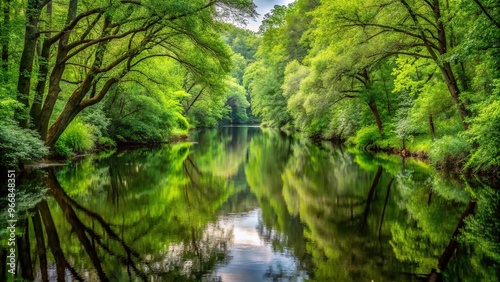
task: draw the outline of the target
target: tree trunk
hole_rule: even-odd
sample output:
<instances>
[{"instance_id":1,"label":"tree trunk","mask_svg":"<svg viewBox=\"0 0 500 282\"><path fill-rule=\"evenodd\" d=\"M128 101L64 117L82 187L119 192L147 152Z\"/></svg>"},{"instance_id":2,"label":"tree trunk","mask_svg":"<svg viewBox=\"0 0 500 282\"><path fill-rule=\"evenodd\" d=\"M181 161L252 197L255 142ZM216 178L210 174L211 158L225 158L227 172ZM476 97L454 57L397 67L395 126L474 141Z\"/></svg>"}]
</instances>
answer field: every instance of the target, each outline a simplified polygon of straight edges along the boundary
<instances>
[{"instance_id":1,"label":"tree trunk","mask_svg":"<svg viewBox=\"0 0 500 282\"><path fill-rule=\"evenodd\" d=\"M381 119L378 111L377 106L375 101L371 101L373 102L368 103L368 105L372 113L374 118L377 125L377 127L380 133L382 133L383 129Z\"/></svg>"},{"instance_id":2,"label":"tree trunk","mask_svg":"<svg viewBox=\"0 0 500 282\"><path fill-rule=\"evenodd\" d=\"M433 119L432 115L433 114L429 115L429 122L430 132L432 140L433 142L435 138L435 131Z\"/></svg>"},{"instance_id":3,"label":"tree trunk","mask_svg":"<svg viewBox=\"0 0 500 282\"><path fill-rule=\"evenodd\" d=\"M452 69L450 63L446 62L440 68L444 78L449 91L455 104L457 105L459 113L464 129L467 130L469 125L466 120L468 116L468 111L465 105L462 100L461 102L459 97L460 93L457 82Z\"/></svg>"},{"instance_id":4,"label":"tree trunk","mask_svg":"<svg viewBox=\"0 0 500 282\"><path fill-rule=\"evenodd\" d=\"M79 240L86 252L89 257L92 264L95 268L100 280L103 281L110 281L104 272L104 271L96 249L92 248L91 242L90 241L86 234L86 228L76 214L72 207L60 192L62 189L54 174L52 172L47 175L46 182L49 187L50 187L52 195L60 207L66 219L70 224L75 232Z\"/></svg>"},{"instance_id":5,"label":"tree trunk","mask_svg":"<svg viewBox=\"0 0 500 282\"><path fill-rule=\"evenodd\" d=\"M40 4L38 0L28 0L27 10L27 21L25 30L24 45L23 51L21 56L17 89L17 100L25 107L16 111L16 115L15 117L19 122L22 127L26 127L27 123L27 110L29 106L29 98L31 82L31 76L33 65L34 56L39 35L38 30L38 26L41 9Z\"/></svg>"},{"instance_id":6,"label":"tree trunk","mask_svg":"<svg viewBox=\"0 0 500 282\"><path fill-rule=\"evenodd\" d=\"M60 84L61 78L64 71L64 66L57 62L53 69L50 77L48 93L44 103L37 120L36 128L42 139L45 141L50 119L56 102L60 91L61 91L59 84Z\"/></svg>"},{"instance_id":7,"label":"tree trunk","mask_svg":"<svg viewBox=\"0 0 500 282\"><path fill-rule=\"evenodd\" d=\"M30 111L30 116L33 121L38 121L41 110L42 104L43 96L45 89L47 79L49 58L50 54L50 47L52 46L52 42L47 41L50 37L50 33L46 33L44 43L43 41L41 52L38 60L39 66L36 88L32 105ZM46 13L48 18L48 23L46 27L47 30L50 30L51 26L52 6L52 0L47 5Z\"/></svg>"},{"instance_id":8,"label":"tree trunk","mask_svg":"<svg viewBox=\"0 0 500 282\"><path fill-rule=\"evenodd\" d=\"M465 130L469 129L466 120L468 113L464 103L459 99L460 91L453 71L449 62L442 62L441 57L447 53L447 42L446 31L441 14L440 5L438 0L433 0L432 5L437 36L438 37L436 41L437 47L433 47L434 43L429 40L420 24L416 14L405 0L399 0L407 9L414 22L420 30L421 38L426 48L433 60L439 68L444 78L445 82L454 102L458 107L460 117L462 121ZM440 55L436 54L436 50Z\"/></svg>"},{"instance_id":9,"label":"tree trunk","mask_svg":"<svg viewBox=\"0 0 500 282\"><path fill-rule=\"evenodd\" d=\"M460 233L460 231L464 225L464 219L468 216L474 213L474 210L476 203L475 201L471 200L468 205L466 209L462 214L457 225L455 230L451 237L450 241L448 245L440 258L438 263L438 267L440 270L444 270L446 268L458 245L458 240L457 242L456 238Z\"/></svg>"},{"instance_id":10,"label":"tree trunk","mask_svg":"<svg viewBox=\"0 0 500 282\"><path fill-rule=\"evenodd\" d=\"M1 249L0 254L0 280L3 281L7 281L7 250L5 249Z\"/></svg>"},{"instance_id":11,"label":"tree trunk","mask_svg":"<svg viewBox=\"0 0 500 282\"><path fill-rule=\"evenodd\" d=\"M29 238L29 225L28 218L17 221L20 222L19 228L25 231L22 235L18 235L16 240L19 259L18 257L21 267L21 277L31 281L34 280L33 271L31 260L31 256Z\"/></svg>"},{"instance_id":12,"label":"tree trunk","mask_svg":"<svg viewBox=\"0 0 500 282\"><path fill-rule=\"evenodd\" d=\"M202 88L193 100L189 105L186 109L185 107L184 114L187 114L190 109L202 94L204 90L206 87L206 86Z\"/></svg>"},{"instance_id":13,"label":"tree trunk","mask_svg":"<svg viewBox=\"0 0 500 282\"><path fill-rule=\"evenodd\" d=\"M119 78L112 78L108 79L97 95L92 91L90 98L84 101L83 100L87 94L95 85L97 75L104 71L99 71L102 65L105 50L108 42L104 41L98 44L94 56L94 62L84 80L72 94L66 104L62 112L57 119L55 123L51 125L49 130L49 123L56 101L61 90L59 86L63 74L65 69L65 61L69 51L66 47L68 41L69 33L60 38L56 64L52 72L49 85L49 90L41 112L37 129L48 147L53 148L58 139L63 132L80 111L102 100L104 96L113 85L119 81ZM75 18L76 14L78 0L71 0L67 20L68 23ZM111 22L110 19L105 19L103 27L103 32L101 36L108 36L110 31L108 27ZM116 61L116 65L124 59L120 59ZM124 76L123 72L120 77Z\"/></svg>"},{"instance_id":14,"label":"tree trunk","mask_svg":"<svg viewBox=\"0 0 500 282\"><path fill-rule=\"evenodd\" d=\"M382 212L381 217L379 224L378 233L378 238L380 241L381 237L381 231L383 222L386 209L391 188L393 182L395 178L393 177L392 177L387 187L387 191Z\"/></svg>"},{"instance_id":15,"label":"tree trunk","mask_svg":"<svg viewBox=\"0 0 500 282\"><path fill-rule=\"evenodd\" d=\"M454 102L458 106L459 114L461 119L465 130L469 129L468 128L468 124L466 120L468 116L468 112L466 108L464 103L459 99L460 91L453 71L450 62L440 62L441 59L433 56L434 59L439 66L445 80L446 84ZM444 26L443 21L441 14L439 0L433 0L433 4L434 8L433 10L438 34L438 47L440 55L445 55L447 52L447 41L446 30Z\"/></svg>"},{"instance_id":16,"label":"tree trunk","mask_svg":"<svg viewBox=\"0 0 500 282\"><path fill-rule=\"evenodd\" d=\"M66 266L64 255L61 248L58 234L49 208L46 199L37 204L37 206L42 217L45 228L47 234L48 244L50 248L54 258L56 262L57 281L65 281L65 264Z\"/></svg>"},{"instance_id":17,"label":"tree trunk","mask_svg":"<svg viewBox=\"0 0 500 282\"><path fill-rule=\"evenodd\" d=\"M54 123L47 132L45 142L49 148L53 148L58 139L66 128L76 116L80 112L85 108L100 101L112 86L120 80L117 78L111 78L106 82L96 97L82 101L83 99L89 91L92 85L91 83L94 77L91 72L87 77L87 78L76 91L72 94L62 112Z\"/></svg>"},{"instance_id":18,"label":"tree trunk","mask_svg":"<svg viewBox=\"0 0 500 282\"><path fill-rule=\"evenodd\" d=\"M0 38L2 42L1 59L2 63L1 67L4 72L4 80L7 81L7 78L6 74L8 71L9 66L8 63L9 56L8 52L9 48L10 30L10 4L12 0L4 0L3 13L3 20L1 29L0 29L3 34Z\"/></svg>"},{"instance_id":19,"label":"tree trunk","mask_svg":"<svg viewBox=\"0 0 500 282\"><path fill-rule=\"evenodd\" d=\"M46 136L51 116L59 94L61 90L60 85L61 79L64 73L66 65L65 60L69 51L66 47L71 32L66 32L59 40L56 62L51 74L49 84L49 89L44 104L37 121L36 127L43 141L46 140ZM66 25L75 18L78 4L78 0L70 0L66 22Z\"/></svg>"}]
</instances>

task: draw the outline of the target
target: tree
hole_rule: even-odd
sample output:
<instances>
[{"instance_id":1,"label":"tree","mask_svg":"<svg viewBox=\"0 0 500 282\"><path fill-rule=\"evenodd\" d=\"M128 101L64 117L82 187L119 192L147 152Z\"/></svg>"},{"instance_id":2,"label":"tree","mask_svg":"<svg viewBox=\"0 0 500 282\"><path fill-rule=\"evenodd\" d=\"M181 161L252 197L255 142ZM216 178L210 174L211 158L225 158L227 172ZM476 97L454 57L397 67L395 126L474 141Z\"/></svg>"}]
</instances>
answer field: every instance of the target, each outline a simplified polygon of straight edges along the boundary
<instances>
[{"instance_id":1,"label":"tree","mask_svg":"<svg viewBox=\"0 0 500 282\"><path fill-rule=\"evenodd\" d=\"M186 1L171 3L129 1L80 3L76 0L72 0L68 6L54 7L52 13L43 18L42 9L47 9L49 1L33 0L28 2L28 23L25 33L25 42L21 59L18 83L18 100L24 107L23 113L18 113L17 117L22 125L26 124L26 111L31 105L31 117L32 123L48 146L52 148L64 130L75 117L84 109L100 102L111 89L129 77L134 71L151 58L160 57L177 61L189 71L201 77L207 70L202 67L207 64L213 67L210 71L217 73L229 71L230 62L227 48L218 37L218 23L215 19L222 12L229 12L236 17L255 14L254 7L250 1L225 0L221 1ZM32 104L30 105L31 74L36 55L35 49L41 34L51 34L44 38L41 51L38 57L38 82ZM67 8L65 23L53 21L50 29L42 30L40 26L40 19L48 20L60 18L63 13L61 8ZM63 88L70 94L61 112L55 113L54 108ZM50 57L50 53L57 49L55 57ZM79 73L80 79L75 80L75 73ZM48 81L48 90L43 91Z\"/></svg>"},{"instance_id":2,"label":"tree","mask_svg":"<svg viewBox=\"0 0 500 282\"><path fill-rule=\"evenodd\" d=\"M325 21L324 26L333 32L337 32L348 29L363 36L354 39L356 44L365 44L370 49L367 55L377 61L393 55L406 55L431 59L439 68L453 101L457 106L465 130L469 127L466 119L469 115L465 102L461 99L458 81L448 56L450 55L449 50L453 47L452 42L448 37L449 28L447 24L448 12L446 5L437 0L433 1L411 1L401 0L397 1L353 2L335 1L323 4L317 11L319 17L329 17L335 19L331 21Z\"/></svg>"},{"instance_id":3,"label":"tree","mask_svg":"<svg viewBox=\"0 0 500 282\"><path fill-rule=\"evenodd\" d=\"M262 36L262 41L258 48L256 55L257 60L247 67L243 78L245 87L249 90L252 104L252 112L261 118L264 125L269 125L275 127L282 127L286 125L290 122L290 117L286 109L286 101L282 94L281 86L284 78L284 69L286 65L286 50L283 42L286 37L285 28L285 16L288 7L276 5L271 12L265 15L259 31Z\"/></svg>"}]
</instances>

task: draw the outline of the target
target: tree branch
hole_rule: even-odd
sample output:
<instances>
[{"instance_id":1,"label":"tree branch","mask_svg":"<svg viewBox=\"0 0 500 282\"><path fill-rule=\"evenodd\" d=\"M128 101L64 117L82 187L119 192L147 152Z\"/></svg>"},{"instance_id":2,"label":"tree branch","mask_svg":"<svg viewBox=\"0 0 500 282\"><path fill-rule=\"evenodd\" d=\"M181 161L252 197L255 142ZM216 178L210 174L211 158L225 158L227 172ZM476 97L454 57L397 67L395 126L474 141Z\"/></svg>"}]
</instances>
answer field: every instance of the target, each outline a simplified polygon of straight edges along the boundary
<instances>
[{"instance_id":1,"label":"tree branch","mask_svg":"<svg viewBox=\"0 0 500 282\"><path fill-rule=\"evenodd\" d=\"M65 79L61 79L62 82L65 82L70 84L79 85L83 82L81 81L70 81Z\"/></svg>"},{"instance_id":2,"label":"tree branch","mask_svg":"<svg viewBox=\"0 0 500 282\"><path fill-rule=\"evenodd\" d=\"M130 69L129 72L136 72L144 76L148 81L152 81L154 83L158 85L165 85L165 84L160 82L153 79L145 73L139 70L134 69Z\"/></svg>"},{"instance_id":3,"label":"tree branch","mask_svg":"<svg viewBox=\"0 0 500 282\"><path fill-rule=\"evenodd\" d=\"M405 34L411 37L422 39L421 35L416 34L403 29L397 28L397 27L379 24L373 23L355 22L351 19L347 18L343 18L348 21L352 21L354 23L350 24L343 25L340 27L351 27L355 26L360 27L374 27L383 28L387 30L387 31L391 31Z\"/></svg>"},{"instance_id":4,"label":"tree branch","mask_svg":"<svg viewBox=\"0 0 500 282\"><path fill-rule=\"evenodd\" d=\"M84 18L93 14L99 13L103 13L104 12L104 8L96 8L80 14L78 15L73 19L61 30L55 35L49 39L47 40L50 45L54 44L54 43L66 34L70 32L78 23L80 20Z\"/></svg>"},{"instance_id":5,"label":"tree branch","mask_svg":"<svg viewBox=\"0 0 500 282\"><path fill-rule=\"evenodd\" d=\"M500 22L496 21L489 13L479 0L473 0L479 7L490 21L498 28L500 29Z\"/></svg>"},{"instance_id":6,"label":"tree branch","mask_svg":"<svg viewBox=\"0 0 500 282\"><path fill-rule=\"evenodd\" d=\"M83 109L87 107L95 104L101 101L112 86L117 83L120 79L118 78L110 78L104 85L99 92L99 93L92 98L87 99L81 101L78 107L81 109Z\"/></svg>"}]
</instances>

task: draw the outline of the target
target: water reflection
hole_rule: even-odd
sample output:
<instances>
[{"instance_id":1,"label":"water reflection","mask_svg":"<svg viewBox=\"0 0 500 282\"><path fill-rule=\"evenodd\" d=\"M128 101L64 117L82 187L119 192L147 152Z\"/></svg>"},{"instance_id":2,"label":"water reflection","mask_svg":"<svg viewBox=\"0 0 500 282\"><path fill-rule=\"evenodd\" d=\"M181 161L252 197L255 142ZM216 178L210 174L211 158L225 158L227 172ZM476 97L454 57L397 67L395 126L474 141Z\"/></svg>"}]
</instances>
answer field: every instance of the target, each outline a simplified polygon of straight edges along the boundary
<instances>
[{"instance_id":1,"label":"water reflection","mask_svg":"<svg viewBox=\"0 0 500 282\"><path fill-rule=\"evenodd\" d=\"M17 277L40 281L322 281L407 281L427 279L474 281L495 281L499 275L500 247L499 231L500 199L498 192L480 183L471 183L443 177L429 168L427 164L411 160L403 161L395 156L375 156L357 152L347 152L328 143L315 143L285 135L277 131L242 127L194 132L191 142L170 145L155 149L143 149L85 158L77 164L41 172L22 179L20 191L24 211L19 221L18 248L20 252ZM13 279L3 264L0 280ZM464 223L463 232L455 239ZM0 257L5 261L5 248ZM477 201L471 201L471 192Z\"/></svg>"},{"instance_id":2,"label":"water reflection","mask_svg":"<svg viewBox=\"0 0 500 282\"><path fill-rule=\"evenodd\" d=\"M229 253L231 260L229 263L220 267L215 271L214 276L220 277L221 281L238 281L247 282L260 281L265 279L272 281L288 281L291 279L296 279L293 281L302 281L307 276L305 272L298 272L297 262L299 261L289 252L285 251L278 251L274 248L266 234L275 233L271 230L267 230L261 220L261 213L259 209L255 209L250 211L242 213L225 215L220 217L219 222L226 228L230 228L233 232L232 244Z\"/></svg>"}]
</instances>

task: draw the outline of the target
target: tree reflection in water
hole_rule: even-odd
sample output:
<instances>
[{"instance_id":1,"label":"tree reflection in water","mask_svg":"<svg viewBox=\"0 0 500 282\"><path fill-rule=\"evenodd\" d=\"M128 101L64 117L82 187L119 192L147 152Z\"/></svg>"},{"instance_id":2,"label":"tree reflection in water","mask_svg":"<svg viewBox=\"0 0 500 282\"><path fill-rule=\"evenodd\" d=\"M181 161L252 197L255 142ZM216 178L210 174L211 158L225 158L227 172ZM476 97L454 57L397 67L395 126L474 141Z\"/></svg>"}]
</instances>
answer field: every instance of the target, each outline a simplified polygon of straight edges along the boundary
<instances>
[{"instance_id":1,"label":"tree reflection in water","mask_svg":"<svg viewBox=\"0 0 500 282\"><path fill-rule=\"evenodd\" d=\"M30 211L26 221L31 225L17 240L26 240L27 249L32 244L36 257L20 257L20 277L30 280L36 278L43 281L65 281L69 280L84 281L198 281L211 272L217 264L226 260L231 231L209 223L215 216L215 212L227 198L232 188L223 177L214 176L210 173L200 171L188 156L188 145L180 145L176 148L156 151L157 157L167 153L173 157L162 162L154 158L150 159L149 167L143 167L144 162L139 151L128 157L108 158L104 163L89 161L59 172L64 184L79 182L79 185L65 187L59 182L53 169L48 170L43 180L47 187L50 197L39 202ZM76 176L83 165L86 172L80 181L65 177L69 175ZM146 180L142 174L148 169L154 169ZM152 158L150 152L143 157Z\"/></svg>"},{"instance_id":2,"label":"tree reflection in water","mask_svg":"<svg viewBox=\"0 0 500 282\"><path fill-rule=\"evenodd\" d=\"M499 278L500 245L499 241L500 193L491 186L444 177L429 168L427 164L385 155L374 156L360 152L347 152L328 143L317 144L287 136L276 131L244 128L202 131L195 134L198 144L180 143L153 150L143 149L103 157L84 158L79 164L19 178L18 200L20 207L17 242L20 252L17 277L28 280L49 281L215 281L248 275L258 280L361 281L409 281L414 280L495 281ZM6 249L1 254L0 280L6 280ZM41 182L48 188L46 197ZM2 211L0 218L4 221L6 212Z\"/></svg>"}]
</instances>

